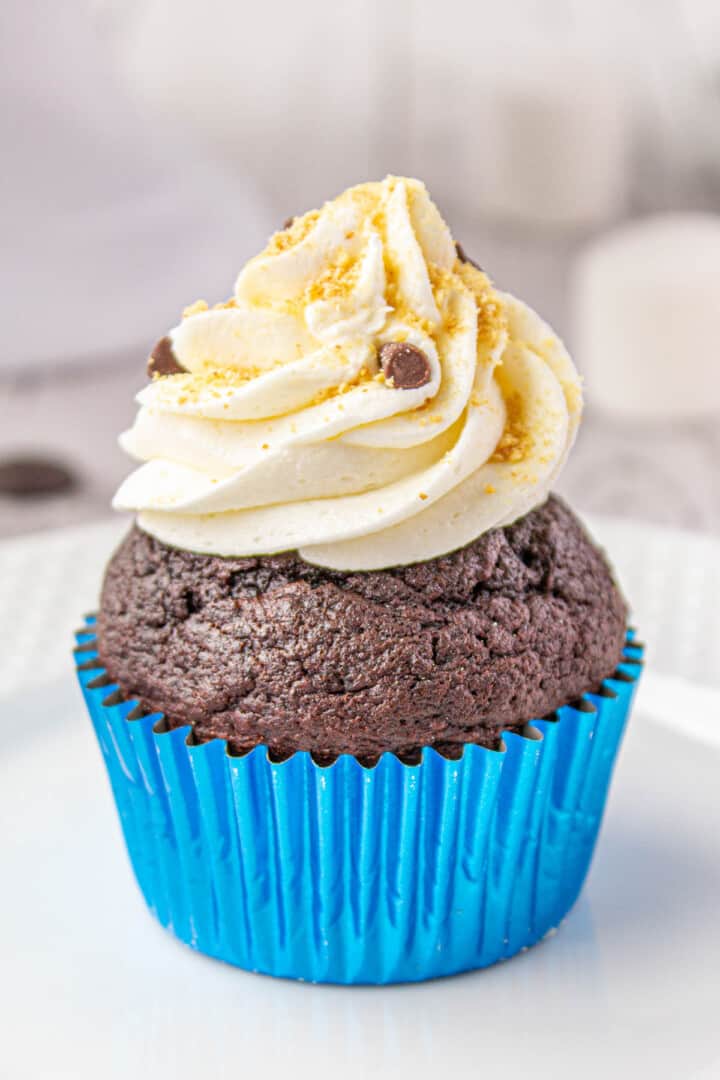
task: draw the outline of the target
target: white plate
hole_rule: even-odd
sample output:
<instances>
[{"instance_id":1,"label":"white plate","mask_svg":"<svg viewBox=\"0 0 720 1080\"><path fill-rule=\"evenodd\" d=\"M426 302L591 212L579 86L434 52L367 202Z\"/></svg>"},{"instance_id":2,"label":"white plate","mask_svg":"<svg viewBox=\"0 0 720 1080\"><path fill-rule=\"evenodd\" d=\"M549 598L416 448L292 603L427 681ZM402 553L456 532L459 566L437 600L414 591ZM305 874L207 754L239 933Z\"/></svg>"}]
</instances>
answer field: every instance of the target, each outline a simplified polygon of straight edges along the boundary
<instances>
[{"instance_id":1,"label":"white plate","mask_svg":"<svg viewBox=\"0 0 720 1080\"><path fill-rule=\"evenodd\" d=\"M78 691L68 679L4 703L1 720L3 748L0 770L0 817L3 852L0 890L1 990L0 1076L5 1080L150 1078L252 1078L461 1077L601 1078L640 1075L660 1079L720 1077L720 1029L716 1015L720 988L720 864L718 776L720 754L635 714L622 755L595 863L582 898L556 936L526 954L487 971L416 986L348 989L297 984L248 974L197 955L175 941L148 915L130 873L103 767Z\"/></svg>"}]
</instances>

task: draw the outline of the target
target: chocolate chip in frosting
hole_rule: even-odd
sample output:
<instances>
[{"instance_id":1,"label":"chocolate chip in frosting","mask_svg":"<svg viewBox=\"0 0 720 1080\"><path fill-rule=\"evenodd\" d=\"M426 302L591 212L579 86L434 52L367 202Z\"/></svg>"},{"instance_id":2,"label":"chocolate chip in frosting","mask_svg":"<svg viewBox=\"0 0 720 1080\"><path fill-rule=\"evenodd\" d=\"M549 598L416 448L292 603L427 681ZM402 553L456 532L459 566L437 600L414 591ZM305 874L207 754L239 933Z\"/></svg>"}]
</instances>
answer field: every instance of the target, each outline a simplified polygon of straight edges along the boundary
<instances>
[{"instance_id":1,"label":"chocolate chip in frosting","mask_svg":"<svg viewBox=\"0 0 720 1080\"><path fill-rule=\"evenodd\" d=\"M484 272L482 267L480 265L467 255L461 243L457 242L455 246L458 258L462 263L467 263L482 272Z\"/></svg>"},{"instance_id":2,"label":"chocolate chip in frosting","mask_svg":"<svg viewBox=\"0 0 720 1080\"><path fill-rule=\"evenodd\" d=\"M186 372L185 368L180 365L175 355L170 337L165 336L156 343L148 359L147 368L148 375L166 376Z\"/></svg>"},{"instance_id":3,"label":"chocolate chip in frosting","mask_svg":"<svg viewBox=\"0 0 720 1080\"><path fill-rule=\"evenodd\" d=\"M379 351L379 358L382 370L387 381L391 381L394 388L399 389L413 389L421 387L430 381L431 375L431 369L429 360L423 351L417 347L403 342L383 344Z\"/></svg>"},{"instance_id":4,"label":"chocolate chip in frosting","mask_svg":"<svg viewBox=\"0 0 720 1080\"><path fill-rule=\"evenodd\" d=\"M295 216L291 216L286 218L284 222L282 227L283 231L291 228L295 220Z\"/></svg>"}]
</instances>

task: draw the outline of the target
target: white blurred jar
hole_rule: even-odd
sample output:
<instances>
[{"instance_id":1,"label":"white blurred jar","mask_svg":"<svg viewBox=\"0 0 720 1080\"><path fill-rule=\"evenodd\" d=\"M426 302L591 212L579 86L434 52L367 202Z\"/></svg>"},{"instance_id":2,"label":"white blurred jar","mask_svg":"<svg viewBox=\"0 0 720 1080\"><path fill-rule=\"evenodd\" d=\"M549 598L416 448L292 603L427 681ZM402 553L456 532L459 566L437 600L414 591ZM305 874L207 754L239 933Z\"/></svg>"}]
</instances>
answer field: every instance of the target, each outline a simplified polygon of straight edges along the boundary
<instances>
[{"instance_id":1,"label":"white blurred jar","mask_svg":"<svg viewBox=\"0 0 720 1080\"><path fill-rule=\"evenodd\" d=\"M573 286L573 307L575 355L586 382L589 403L622 417L687 419L720 414L720 215L684 213L656 215L612 231L588 247L577 261Z\"/></svg>"}]
</instances>

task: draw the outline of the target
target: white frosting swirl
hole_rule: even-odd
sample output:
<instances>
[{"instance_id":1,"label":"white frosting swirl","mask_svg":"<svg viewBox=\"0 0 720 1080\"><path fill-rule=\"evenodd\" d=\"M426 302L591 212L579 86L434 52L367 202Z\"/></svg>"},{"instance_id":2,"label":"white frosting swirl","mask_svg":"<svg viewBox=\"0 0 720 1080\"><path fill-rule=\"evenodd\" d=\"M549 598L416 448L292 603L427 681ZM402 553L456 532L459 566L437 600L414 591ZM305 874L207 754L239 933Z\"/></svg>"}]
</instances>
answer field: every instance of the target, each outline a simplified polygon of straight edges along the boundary
<instances>
[{"instance_id":1,"label":"white frosting swirl","mask_svg":"<svg viewBox=\"0 0 720 1080\"><path fill-rule=\"evenodd\" d=\"M572 443L581 411L580 381L566 350L548 326L518 300L495 291L484 273L458 259L451 234L421 182L390 177L386 181L357 186L274 236L266 250L248 263L238 277L233 299L210 310L197 303L170 335L175 356L188 373L157 378L137 396L141 407L133 428L120 438L124 449L145 463L120 486L114 507L138 511L140 527L172 546L221 555L246 556L296 549L310 562L345 570L375 569L427 560L460 547L487 530L517 519L545 499ZM394 387L377 366L380 345L404 341L422 350L430 365L430 381L413 390Z\"/></svg>"}]
</instances>

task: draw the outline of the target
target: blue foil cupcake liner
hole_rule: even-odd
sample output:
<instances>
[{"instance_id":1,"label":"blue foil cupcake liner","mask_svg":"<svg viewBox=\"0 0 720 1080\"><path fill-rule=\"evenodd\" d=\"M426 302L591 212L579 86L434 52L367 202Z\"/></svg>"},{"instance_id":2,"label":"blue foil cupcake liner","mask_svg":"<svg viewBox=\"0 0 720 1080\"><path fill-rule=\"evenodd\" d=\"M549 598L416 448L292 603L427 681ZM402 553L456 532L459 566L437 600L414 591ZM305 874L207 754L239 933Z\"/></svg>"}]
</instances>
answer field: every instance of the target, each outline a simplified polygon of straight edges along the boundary
<instances>
[{"instance_id":1,"label":"blue foil cupcake liner","mask_svg":"<svg viewBox=\"0 0 720 1080\"><path fill-rule=\"evenodd\" d=\"M449 760L426 748L418 765L407 765L388 752L370 769L345 754L329 767L318 766L306 751L274 764L261 745L243 757L229 756L223 740L194 745L188 727L166 731L160 714L145 715L136 702L126 700L99 663L91 618L78 636L77 657L80 682L106 764L132 866L150 911L178 938L195 949L248 970L316 982L380 984L421 980L488 966L537 942L562 921L580 893L596 842L613 767L639 675L642 651L629 633L622 664L597 694L587 694L550 718L531 722L522 736L507 733L497 751L467 744L460 760Z\"/></svg>"}]
</instances>

